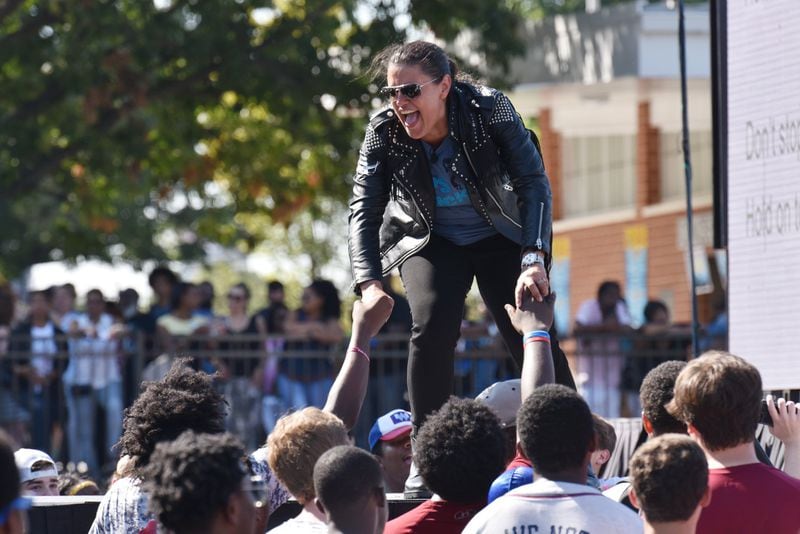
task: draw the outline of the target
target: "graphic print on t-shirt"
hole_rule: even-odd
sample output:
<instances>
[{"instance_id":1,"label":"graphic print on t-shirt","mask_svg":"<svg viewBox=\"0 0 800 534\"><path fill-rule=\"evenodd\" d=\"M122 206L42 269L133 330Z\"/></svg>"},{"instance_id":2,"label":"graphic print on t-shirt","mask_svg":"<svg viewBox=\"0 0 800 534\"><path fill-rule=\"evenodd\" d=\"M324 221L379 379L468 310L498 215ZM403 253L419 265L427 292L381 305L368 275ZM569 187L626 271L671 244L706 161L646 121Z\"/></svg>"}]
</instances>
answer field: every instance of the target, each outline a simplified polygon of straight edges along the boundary
<instances>
[{"instance_id":1,"label":"graphic print on t-shirt","mask_svg":"<svg viewBox=\"0 0 800 534\"><path fill-rule=\"evenodd\" d=\"M447 175L443 176L436 174L433 179L436 197L436 203L437 207L449 207L470 205L470 201L467 190L463 183L452 179ZM450 168L451 160L444 160L444 169Z\"/></svg>"}]
</instances>

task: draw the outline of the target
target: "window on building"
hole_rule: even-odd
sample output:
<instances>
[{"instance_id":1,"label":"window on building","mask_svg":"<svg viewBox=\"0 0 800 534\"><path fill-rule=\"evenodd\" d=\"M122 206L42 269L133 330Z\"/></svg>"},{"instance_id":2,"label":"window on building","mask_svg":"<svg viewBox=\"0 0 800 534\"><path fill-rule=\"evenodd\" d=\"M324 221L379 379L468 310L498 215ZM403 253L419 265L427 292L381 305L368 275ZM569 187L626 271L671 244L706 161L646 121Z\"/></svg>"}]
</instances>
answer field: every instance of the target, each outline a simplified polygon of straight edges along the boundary
<instances>
[{"instance_id":1,"label":"window on building","mask_svg":"<svg viewBox=\"0 0 800 534\"><path fill-rule=\"evenodd\" d=\"M563 191L562 200L563 212L566 217L572 217L593 214L635 206L636 182L636 139L634 135L564 137L562 143L562 167Z\"/></svg>"},{"instance_id":2,"label":"window on building","mask_svg":"<svg viewBox=\"0 0 800 534\"><path fill-rule=\"evenodd\" d=\"M685 180L682 143L682 136L680 132L661 132L659 137L660 149L659 159L660 163L661 201L667 201L685 198ZM713 188L712 179L713 147L712 135L711 131L690 131L690 142L693 184L692 190L694 194L702 194L711 193Z\"/></svg>"}]
</instances>

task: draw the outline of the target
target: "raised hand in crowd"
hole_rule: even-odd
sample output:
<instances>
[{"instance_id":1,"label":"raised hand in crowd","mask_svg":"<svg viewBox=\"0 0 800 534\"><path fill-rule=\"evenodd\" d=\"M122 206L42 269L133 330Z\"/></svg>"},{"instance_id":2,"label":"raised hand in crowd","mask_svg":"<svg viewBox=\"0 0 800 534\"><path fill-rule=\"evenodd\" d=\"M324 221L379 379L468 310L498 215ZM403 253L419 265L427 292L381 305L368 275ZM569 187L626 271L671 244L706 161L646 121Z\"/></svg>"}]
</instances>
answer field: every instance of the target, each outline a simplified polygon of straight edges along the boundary
<instances>
[{"instance_id":1,"label":"raised hand in crowd","mask_svg":"<svg viewBox=\"0 0 800 534\"><path fill-rule=\"evenodd\" d=\"M370 298L354 301L352 316L353 322L352 333L343 364L329 392L324 410L337 415L349 429L355 426L366 392L369 374L369 350L370 342L390 316L394 303L392 298L386 293L376 293Z\"/></svg>"},{"instance_id":2,"label":"raised hand in crowd","mask_svg":"<svg viewBox=\"0 0 800 534\"><path fill-rule=\"evenodd\" d=\"M523 335L524 353L523 365L521 373L521 396L524 401L536 388L542 385L555 382L555 370L548 332L554 320L555 292L551 292L541 302L534 300L532 296L525 294L520 307L515 308L507 304L505 308L511 322L515 329Z\"/></svg>"},{"instance_id":3,"label":"raised hand in crowd","mask_svg":"<svg viewBox=\"0 0 800 534\"><path fill-rule=\"evenodd\" d=\"M521 307L515 307L506 303L505 308L513 326L522 335L536 330L548 331L553 324L554 316L554 308L556 296L555 292L552 292L540 302L535 300L529 296L523 298Z\"/></svg>"},{"instance_id":4,"label":"raised hand in crowd","mask_svg":"<svg viewBox=\"0 0 800 534\"><path fill-rule=\"evenodd\" d=\"M776 438L785 444L783 471L793 477L800 478L800 411L798 405L781 397L776 400L772 395L767 395L766 401L768 410L773 422L770 432Z\"/></svg>"}]
</instances>

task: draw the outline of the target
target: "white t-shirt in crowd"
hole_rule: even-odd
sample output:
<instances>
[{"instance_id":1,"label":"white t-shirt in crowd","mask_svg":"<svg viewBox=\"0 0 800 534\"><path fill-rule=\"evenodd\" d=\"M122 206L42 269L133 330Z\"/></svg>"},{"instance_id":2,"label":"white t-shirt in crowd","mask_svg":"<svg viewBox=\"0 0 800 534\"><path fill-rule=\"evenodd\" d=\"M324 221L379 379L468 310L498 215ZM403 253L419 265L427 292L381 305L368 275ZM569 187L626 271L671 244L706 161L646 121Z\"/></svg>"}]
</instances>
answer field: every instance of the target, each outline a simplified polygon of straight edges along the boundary
<instances>
[{"instance_id":1,"label":"white t-shirt in crowd","mask_svg":"<svg viewBox=\"0 0 800 534\"><path fill-rule=\"evenodd\" d=\"M273 529L269 530L269 534L325 534L329 531L327 524L304 509L298 516L286 521Z\"/></svg>"},{"instance_id":2,"label":"white t-shirt in crowd","mask_svg":"<svg viewBox=\"0 0 800 534\"><path fill-rule=\"evenodd\" d=\"M55 328L52 322L48 321L44 326L32 326L30 331L31 339L31 365L36 371L39 377L46 377L54 369L54 356L58 353L58 348L55 341Z\"/></svg>"},{"instance_id":3,"label":"white t-shirt in crowd","mask_svg":"<svg viewBox=\"0 0 800 534\"><path fill-rule=\"evenodd\" d=\"M537 532L541 533L560 532L571 532L593 534L635 534L643 532L643 523L635 513L623 505L609 499L590 486L564 482L558 482L540 478L533 483L519 487L492 502L472 519L463 530L463 534L486 534L502 532Z\"/></svg>"},{"instance_id":4,"label":"white t-shirt in crowd","mask_svg":"<svg viewBox=\"0 0 800 534\"><path fill-rule=\"evenodd\" d=\"M104 388L107 384L121 381L118 358L118 343L111 338L111 331L114 321L110 315L102 313L97 323L93 323L87 314L82 314L73 319L81 330L94 329L97 337L83 337L71 340L70 345L70 360L64 376L64 382L70 385L90 385L97 389Z\"/></svg>"}]
</instances>

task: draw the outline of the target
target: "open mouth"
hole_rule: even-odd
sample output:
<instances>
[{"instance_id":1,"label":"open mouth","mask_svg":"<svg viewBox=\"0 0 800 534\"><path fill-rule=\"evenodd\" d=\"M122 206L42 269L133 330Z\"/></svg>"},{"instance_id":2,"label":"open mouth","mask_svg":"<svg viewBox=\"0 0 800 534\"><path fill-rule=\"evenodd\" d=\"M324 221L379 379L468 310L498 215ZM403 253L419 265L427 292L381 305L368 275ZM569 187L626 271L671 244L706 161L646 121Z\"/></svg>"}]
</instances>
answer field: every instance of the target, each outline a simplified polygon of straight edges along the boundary
<instances>
[{"instance_id":1,"label":"open mouth","mask_svg":"<svg viewBox=\"0 0 800 534\"><path fill-rule=\"evenodd\" d=\"M412 461L412 456L410 455L403 457L403 462L407 465L411 465Z\"/></svg>"},{"instance_id":2,"label":"open mouth","mask_svg":"<svg viewBox=\"0 0 800 534\"><path fill-rule=\"evenodd\" d=\"M411 111L409 112L400 112L402 119L403 123L407 128L411 128L418 122L419 118L419 111Z\"/></svg>"}]
</instances>

